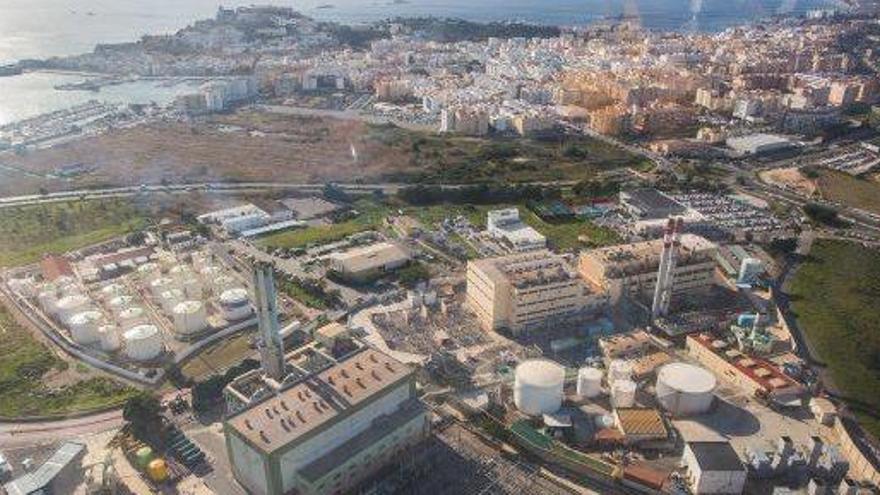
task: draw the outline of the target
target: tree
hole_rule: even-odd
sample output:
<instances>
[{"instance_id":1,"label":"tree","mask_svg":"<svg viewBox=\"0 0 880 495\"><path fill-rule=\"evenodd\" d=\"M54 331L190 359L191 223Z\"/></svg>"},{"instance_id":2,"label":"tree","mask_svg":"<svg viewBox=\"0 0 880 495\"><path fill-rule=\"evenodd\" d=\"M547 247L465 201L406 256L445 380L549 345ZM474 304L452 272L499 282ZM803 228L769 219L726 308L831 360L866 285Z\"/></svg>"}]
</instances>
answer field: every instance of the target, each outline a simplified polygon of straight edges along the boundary
<instances>
[{"instance_id":1,"label":"tree","mask_svg":"<svg viewBox=\"0 0 880 495\"><path fill-rule=\"evenodd\" d=\"M150 431L157 431L156 429L160 424L162 406L158 398L150 392L146 391L141 391L127 400L123 408L123 419L130 423L135 432L142 433Z\"/></svg>"}]
</instances>

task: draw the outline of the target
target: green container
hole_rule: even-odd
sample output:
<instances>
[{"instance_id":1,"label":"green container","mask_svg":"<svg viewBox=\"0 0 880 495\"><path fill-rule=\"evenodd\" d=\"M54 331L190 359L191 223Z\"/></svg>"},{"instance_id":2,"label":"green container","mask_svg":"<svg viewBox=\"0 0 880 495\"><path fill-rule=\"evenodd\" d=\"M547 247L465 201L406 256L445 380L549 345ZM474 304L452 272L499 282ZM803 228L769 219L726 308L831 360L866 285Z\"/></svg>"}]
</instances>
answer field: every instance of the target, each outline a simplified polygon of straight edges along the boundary
<instances>
[{"instance_id":1,"label":"green container","mask_svg":"<svg viewBox=\"0 0 880 495\"><path fill-rule=\"evenodd\" d=\"M154 458L154 454L151 448L146 446L137 450L135 454L135 458L136 464L139 469L146 469L149 464Z\"/></svg>"}]
</instances>

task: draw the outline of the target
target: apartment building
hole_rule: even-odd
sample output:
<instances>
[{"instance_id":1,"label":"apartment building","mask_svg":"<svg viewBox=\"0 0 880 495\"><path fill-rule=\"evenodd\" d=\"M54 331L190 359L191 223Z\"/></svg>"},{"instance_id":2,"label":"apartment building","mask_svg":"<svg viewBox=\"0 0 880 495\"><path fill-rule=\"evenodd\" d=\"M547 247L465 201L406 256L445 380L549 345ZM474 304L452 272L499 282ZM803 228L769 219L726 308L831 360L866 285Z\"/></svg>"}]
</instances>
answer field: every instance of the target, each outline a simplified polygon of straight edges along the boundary
<instances>
[{"instance_id":1,"label":"apartment building","mask_svg":"<svg viewBox=\"0 0 880 495\"><path fill-rule=\"evenodd\" d=\"M587 286L561 257L545 250L477 260L468 262L467 279L467 302L477 314L483 327L488 330L506 328L515 333L546 327L555 323L578 320L601 311L607 304L606 295Z\"/></svg>"},{"instance_id":2,"label":"apartment building","mask_svg":"<svg viewBox=\"0 0 880 495\"><path fill-rule=\"evenodd\" d=\"M601 248L585 251L581 254L579 264L580 274L586 281L607 291L613 304L624 295L638 297L648 301L655 289L663 244L661 239L647 241ZM692 234L682 234L673 277L673 295L702 292L707 290L715 283L715 268L714 253L717 246L703 237Z\"/></svg>"}]
</instances>

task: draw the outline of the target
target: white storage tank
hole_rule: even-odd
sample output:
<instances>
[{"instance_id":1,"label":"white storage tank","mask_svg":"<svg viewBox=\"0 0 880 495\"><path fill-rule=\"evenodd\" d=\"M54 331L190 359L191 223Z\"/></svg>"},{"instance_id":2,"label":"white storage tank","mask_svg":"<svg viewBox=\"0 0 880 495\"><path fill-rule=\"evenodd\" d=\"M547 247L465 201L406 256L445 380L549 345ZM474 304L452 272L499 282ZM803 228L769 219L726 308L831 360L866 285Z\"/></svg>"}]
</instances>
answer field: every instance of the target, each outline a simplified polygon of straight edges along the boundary
<instances>
[{"instance_id":1,"label":"white storage tank","mask_svg":"<svg viewBox=\"0 0 880 495\"><path fill-rule=\"evenodd\" d=\"M174 307L185 299L183 291L176 288L172 288L161 293L158 299L160 304L165 312L169 314L173 311Z\"/></svg>"},{"instance_id":2,"label":"white storage tank","mask_svg":"<svg viewBox=\"0 0 880 495\"><path fill-rule=\"evenodd\" d=\"M247 290L243 288L235 288L224 291L220 296L219 301L223 314L224 319L228 321L235 321L244 319L248 317L252 314L252 308L248 296Z\"/></svg>"},{"instance_id":3,"label":"white storage tank","mask_svg":"<svg viewBox=\"0 0 880 495\"><path fill-rule=\"evenodd\" d=\"M594 398L601 394L601 383L603 376L602 370L588 366L580 368L578 372L576 389L577 395L583 398Z\"/></svg>"},{"instance_id":4,"label":"white storage tank","mask_svg":"<svg viewBox=\"0 0 880 495\"><path fill-rule=\"evenodd\" d=\"M615 408L626 408L633 407L635 403L635 395L637 387L636 383L631 380L618 380L611 383L611 391L612 403Z\"/></svg>"},{"instance_id":5,"label":"white storage tank","mask_svg":"<svg viewBox=\"0 0 880 495\"><path fill-rule=\"evenodd\" d=\"M120 349L121 345L118 328L114 325L103 325L98 328L99 342L102 350L106 352L114 352Z\"/></svg>"},{"instance_id":6,"label":"white storage tank","mask_svg":"<svg viewBox=\"0 0 880 495\"><path fill-rule=\"evenodd\" d=\"M207 316L205 306L199 301L190 300L179 303L173 308L173 318L176 332L183 335L192 335L207 329Z\"/></svg>"},{"instance_id":7,"label":"white storage tank","mask_svg":"<svg viewBox=\"0 0 880 495\"><path fill-rule=\"evenodd\" d=\"M136 326L124 332L123 337L126 355L132 360L141 361L147 361L156 358L162 352L163 346L161 335L157 327L153 325L145 324Z\"/></svg>"},{"instance_id":8,"label":"white storage tank","mask_svg":"<svg viewBox=\"0 0 880 495\"><path fill-rule=\"evenodd\" d=\"M149 262L142 265L137 269L138 274L144 282L148 283L153 281L161 276L161 271L159 267L156 263Z\"/></svg>"},{"instance_id":9,"label":"white storage tank","mask_svg":"<svg viewBox=\"0 0 880 495\"><path fill-rule=\"evenodd\" d=\"M164 292L176 286L175 280L169 277L160 277L150 282L150 290L154 297L158 297Z\"/></svg>"},{"instance_id":10,"label":"white storage tank","mask_svg":"<svg viewBox=\"0 0 880 495\"><path fill-rule=\"evenodd\" d=\"M565 372L563 367L556 363L545 359L535 359L522 362L516 367L514 389L514 401L517 408L522 412L529 415L551 414L557 411L562 403Z\"/></svg>"},{"instance_id":11,"label":"white storage tank","mask_svg":"<svg viewBox=\"0 0 880 495\"><path fill-rule=\"evenodd\" d=\"M141 324L145 321L145 313L142 307L132 306L121 311L117 316L117 321L122 329L132 328Z\"/></svg>"},{"instance_id":12,"label":"white storage tank","mask_svg":"<svg viewBox=\"0 0 880 495\"><path fill-rule=\"evenodd\" d=\"M116 283L112 283L100 289L100 296L102 300L109 300L122 295L126 294L127 291L123 285Z\"/></svg>"},{"instance_id":13,"label":"white storage tank","mask_svg":"<svg viewBox=\"0 0 880 495\"><path fill-rule=\"evenodd\" d=\"M114 297L107 302L107 306L110 311L115 315L130 306L133 301L133 297L128 295L121 295Z\"/></svg>"},{"instance_id":14,"label":"white storage tank","mask_svg":"<svg viewBox=\"0 0 880 495\"><path fill-rule=\"evenodd\" d=\"M619 359L614 359L609 363L608 374L608 382L611 383L623 380L629 380L632 378L633 370L633 365L631 361Z\"/></svg>"},{"instance_id":15,"label":"white storage tank","mask_svg":"<svg viewBox=\"0 0 880 495\"><path fill-rule=\"evenodd\" d=\"M90 299L81 294L76 294L63 297L57 301L56 306L58 317L62 323L67 324L69 320L74 314L82 312L89 307Z\"/></svg>"},{"instance_id":16,"label":"white storage tank","mask_svg":"<svg viewBox=\"0 0 880 495\"><path fill-rule=\"evenodd\" d=\"M664 366L658 371L655 392L659 403L672 415L678 417L705 413L711 408L714 398L714 391L717 385L717 379L711 372L701 367L685 363L672 363Z\"/></svg>"},{"instance_id":17,"label":"white storage tank","mask_svg":"<svg viewBox=\"0 0 880 495\"><path fill-rule=\"evenodd\" d=\"M98 342L100 339L98 329L103 319L103 315L100 311L92 310L76 313L70 317L68 325L72 339L77 343L81 345L89 345Z\"/></svg>"}]
</instances>

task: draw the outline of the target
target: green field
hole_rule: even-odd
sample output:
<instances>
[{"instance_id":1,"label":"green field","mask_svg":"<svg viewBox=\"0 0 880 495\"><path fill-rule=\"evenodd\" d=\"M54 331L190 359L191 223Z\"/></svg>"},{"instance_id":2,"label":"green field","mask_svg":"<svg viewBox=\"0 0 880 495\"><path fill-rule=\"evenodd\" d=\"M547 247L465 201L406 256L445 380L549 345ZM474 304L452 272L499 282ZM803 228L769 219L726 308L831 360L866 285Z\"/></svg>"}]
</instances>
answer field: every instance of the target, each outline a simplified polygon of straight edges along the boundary
<instances>
[{"instance_id":1,"label":"green field","mask_svg":"<svg viewBox=\"0 0 880 495\"><path fill-rule=\"evenodd\" d=\"M366 200L355 203L355 209L358 213L356 217L343 222L294 230L285 231L265 236L259 239L258 243L266 247L279 248L288 248L293 249L338 241L356 233L374 229L380 226L388 212L388 208Z\"/></svg>"},{"instance_id":2,"label":"green field","mask_svg":"<svg viewBox=\"0 0 880 495\"><path fill-rule=\"evenodd\" d=\"M0 209L0 266L15 266L36 261L45 253L59 254L103 241L141 228L146 224L145 215L128 200L93 200L48 204Z\"/></svg>"},{"instance_id":3,"label":"green field","mask_svg":"<svg viewBox=\"0 0 880 495\"><path fill-rule=\"evenodd\" d=\"M494 182L500 183L565 180L579 180L595 176L599 172L626 167L647 170L653 166L650 161L607 143L585 136L559 136L545 139L529 138L481 138L416 132L389 125L371 125L365 138L409 156L409 164L413 170L400 173L387 179L424 184L445 182L462 183Z\"/></svg>"},{"instance_id":4,"label":"green field","mask_svg":"<svg viewBox=\"0 0 880 495\"><path fill-rule=\"evenodd\" d=\"M857 414L862 426L880 438L880 333L878 326L880 315L880 251L841 241L818 240L814 245L808 259L799 269L793 281L791 290L792 304L799 323L820 359L827 365L835 387L845 396L850 408Z\"/></svg>"},{"instance_id":5,"label":"green field","mask_svg":"<svg viewBox=\"0 0 880 495\"><path fill-rule=\"evenodd\" d=\"M27 416L59 415L86 411L121 404L133 393L134 389L120 385L108 378L100 377L76 381L58 388L50 388L44 383L43 376L54 370L65 370L68 364L57 357L44 345L36 340L14 320L4 307L0 304L0 417L13 418Z\"/></svg>"},{"instance_id":6,"label":"green field","mask_svg":"<svg viewBox=\"0 0 880 495\"><path fill-rule=\"evenodd\" d=\"M186 378L198 381L203 380L209 376L238 363L255 352L250 346L250 332L242 332L212 345L181 366L181 372Z\"/></svg>"},{"instance_id":7,"label":"green field","mask_svg":"<svg viewBox=\"0 0 880 495\"><path fill-rule=\"evenodd\" d=\"M598 226L587 220L574 219L555 222L544 221L524 205L518 205L522 220L547 237L550 246L556 249L564 251L571 251L580 248L610 245L621 242L619 236L612 230ZM427 207L413 207L403 210L408 214L414 217L427 226L436 228L445 217L453 218L460 215L468 219L471 224L479 228L485 228L487 211L507 207L511 205L435 205ZM583 235L589 242L582 242L578 239Z\"/></svg>"},{"instance_id":8,"label":"green field","mask_svg":"<svg viewBox=\"0 0 880 495\"><path fill-rule=\"evenodd\" d=\"M820 193L825 198L842 203L842 204L880 214L880 183L874 179L858 178L844 172L825 169L820 169L817 182Z\"/></svg>"}]
</instances>

